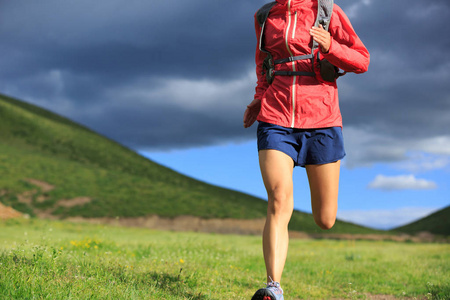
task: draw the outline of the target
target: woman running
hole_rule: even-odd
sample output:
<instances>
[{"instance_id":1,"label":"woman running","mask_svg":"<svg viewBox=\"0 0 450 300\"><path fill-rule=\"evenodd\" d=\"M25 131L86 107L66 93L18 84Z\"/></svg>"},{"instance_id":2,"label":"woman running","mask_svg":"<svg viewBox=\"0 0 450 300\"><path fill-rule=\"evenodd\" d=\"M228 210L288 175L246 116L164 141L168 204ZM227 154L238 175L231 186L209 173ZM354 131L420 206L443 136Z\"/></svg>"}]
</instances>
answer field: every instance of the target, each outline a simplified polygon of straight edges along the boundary
<instances>
[{"instance_id":1,"label":"woman running","mask_svg":"<svg viewBox=\"0 0 450 300\"><path fill-rule=\"evenodd\" d=\"M294 165L306 168L310 188L312 212L316 224L323 229L330 229L334 225L336 217L340 168L340 161L345 155L342 132L342 121L338 100L338 94L335 75L325 74L325 65L322 66L322 75L319 60L326 59L329 63L346 72L362 73L367 71L370 59L369 52L356 34L348 18L338 5L332 6L332 14L328 30L315 22L318 11L318 0L277 0L264 23L264 33L260 43L261 26L258 20L258 14L255 15L255 26L258 43L255 59L256 63L257 83L254 99L247 107L244 116L244 127L248 128L257 120L259 124L257 130L259 160L262 177L268 196L267 218L263 232L263 251L267 275L267 287L259 290L254 295L252 300L277 300L284 299L280 283L288 249L288 226L293 210L293 184L292 177ZM265 58L269 55L273 57L272 63Z\"/></svg>"}]
</instances>

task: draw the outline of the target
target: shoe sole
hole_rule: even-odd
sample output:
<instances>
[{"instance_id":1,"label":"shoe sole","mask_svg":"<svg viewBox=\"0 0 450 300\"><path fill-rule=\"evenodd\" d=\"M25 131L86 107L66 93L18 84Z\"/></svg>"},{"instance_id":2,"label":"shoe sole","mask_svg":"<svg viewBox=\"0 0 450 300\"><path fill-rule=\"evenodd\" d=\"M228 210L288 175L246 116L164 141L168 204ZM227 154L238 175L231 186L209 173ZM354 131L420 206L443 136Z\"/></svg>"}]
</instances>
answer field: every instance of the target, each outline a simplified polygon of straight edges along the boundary
<instances>
[{"instance_id":1,"label":"shoe sole","mask_svg":"<svg viewBox=\"0 0 450 300\"><path fill-rule=\"evenodd\" d=\"M261 289L257 291L251 299L252 300L276 300L276 299L270 291L267 291L267 289Z\"/></svg>"}]
</instances>

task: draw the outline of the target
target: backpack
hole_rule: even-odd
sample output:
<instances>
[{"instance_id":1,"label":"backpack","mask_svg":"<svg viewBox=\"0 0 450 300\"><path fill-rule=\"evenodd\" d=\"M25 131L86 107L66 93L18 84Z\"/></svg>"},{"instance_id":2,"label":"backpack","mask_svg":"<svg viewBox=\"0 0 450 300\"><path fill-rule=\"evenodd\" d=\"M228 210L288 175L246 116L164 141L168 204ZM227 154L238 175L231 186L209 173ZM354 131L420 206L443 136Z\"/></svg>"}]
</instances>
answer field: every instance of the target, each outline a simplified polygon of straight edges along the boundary
<instances>
[{"instance_id":1,"label":"backpack","mask_svg":"<svg viewBox=\"0 0 450 300\"><path fill-rule=\"evenodd\" d=\"M267 55L263 63L263 76L265 73L267 82L270 84L272 83L275 75L288 76L316 76L313 66L312 72L277 71L274 70L274 65L298 60L311 59L313 65L314 67L314 52L319 46L317 42L313 40L313 45L311 50L311 54L284 58L286 59L273 60L272 55L264 47L264 34L265 24L272 8L278 2L274 1L264 5L257 11L256 16L258 22L261 28L261 33L259 39L259 50L266 53ZM332 13L333 11L334 0L318 0L318 11L314 27L318 27L320 23L324 29L328 31ZM334 82L339 77L346 73L339 73L339 69L325 59L320 59L319 52L317 52L317 63L319 64L320 72L322 79L329 82Z\"/></svg>"}]
</instances>

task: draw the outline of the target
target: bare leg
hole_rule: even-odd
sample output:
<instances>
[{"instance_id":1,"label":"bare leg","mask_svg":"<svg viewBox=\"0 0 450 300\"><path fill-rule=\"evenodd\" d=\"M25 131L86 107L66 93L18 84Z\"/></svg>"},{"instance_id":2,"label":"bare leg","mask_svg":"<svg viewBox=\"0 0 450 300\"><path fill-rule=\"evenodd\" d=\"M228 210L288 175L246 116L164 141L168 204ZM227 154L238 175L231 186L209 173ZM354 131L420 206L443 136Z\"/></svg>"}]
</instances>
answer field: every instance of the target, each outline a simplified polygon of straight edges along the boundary
<instances>
[{"instance_id":1,"label":"bare leg","mask_svg":"<svg viewBox=\"0 0 450 300\"><path fill-rule=\"evenodd\" d=\"M306 167L311 193L311 201L313 216L316 223L321 229L331 229L335 223L338 203L339 176L340 174L340 161L337 162L319 165L307 165Z\"/></svg>"},{"instance_id":2,"label":"bare leg","mask_svg":"<svg viewBox=\"0 0 450 300\"><path fill-rule=\"evenodd\" d=\"M274 281L280 282L287 255L289 239L288 232L288 224L293 211L293 189L292 176L294 164L292 160L288 155L276 150L260 150L259 157L261 172L268 196L268 202L267 217L263 234L263 249L267 275L267 282Z\"/></svg>"}]
</instances>

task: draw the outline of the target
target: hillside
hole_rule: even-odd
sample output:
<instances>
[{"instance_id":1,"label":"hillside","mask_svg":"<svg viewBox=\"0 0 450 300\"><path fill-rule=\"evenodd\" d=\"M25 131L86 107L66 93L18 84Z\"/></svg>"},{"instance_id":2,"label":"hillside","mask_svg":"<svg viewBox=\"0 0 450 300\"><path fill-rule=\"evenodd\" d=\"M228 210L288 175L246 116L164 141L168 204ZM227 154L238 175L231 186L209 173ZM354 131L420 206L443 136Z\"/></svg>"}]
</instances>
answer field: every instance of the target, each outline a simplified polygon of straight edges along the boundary
<instances>
[{"instance_id":1,"label":"hillside","mask_svg":"<svg viewBox=\"0 0 450 300\"><path fill-rule=\"evenodd\" d=\"M403 226L394 229L391 231L407 233L410 234L414 234L425 231L434 234L449 236L450 234L450 206L447 207L419 220Z\"/></svg>"},{"instance_id":2,"label":"hillside","mask_svg":"<svg viewBox=\"0 0 450 300\"><path fill-rule=\"evenodd\" d=\"M208 219L213 218L254 219L264 218L266 214L266 201L238 192L214 186L187 177L155 163L125 147L67 119L43 109L9 97L0 95L0 202L17 210L31 215L67 217L78 216L87 218L116 217L125 217L132 218L156 215L163 217L192 216ZM310 214L295 211L290 229L314 233L319 231ZM377 231L344 222L338 222L331 232L340 233L373 233Z\"/></svg>"}]
</instances>

